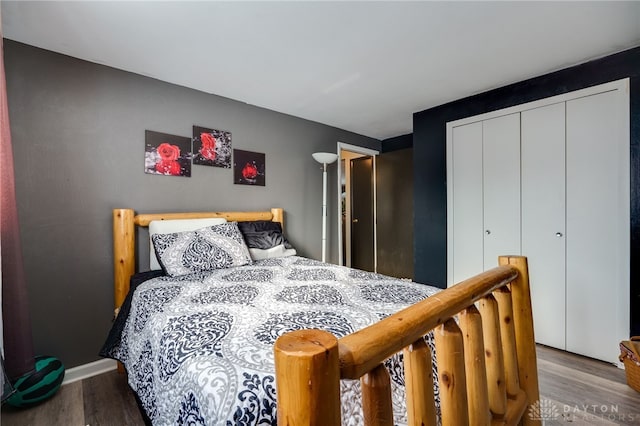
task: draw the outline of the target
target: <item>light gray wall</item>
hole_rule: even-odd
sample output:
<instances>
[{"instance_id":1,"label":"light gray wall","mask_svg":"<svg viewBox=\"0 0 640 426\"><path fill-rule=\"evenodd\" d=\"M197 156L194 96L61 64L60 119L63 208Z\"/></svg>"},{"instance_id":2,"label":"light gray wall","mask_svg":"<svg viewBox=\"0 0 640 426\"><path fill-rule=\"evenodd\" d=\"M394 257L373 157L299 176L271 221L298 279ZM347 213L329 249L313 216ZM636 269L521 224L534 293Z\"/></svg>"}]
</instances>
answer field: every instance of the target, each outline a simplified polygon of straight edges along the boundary
<instances>
[{"instance_id":1,"label":"light gray wall","mask_svg":"<svg viewBox=\"0 0 640 426\"><path fill-rule=\"evenodd\" d=\"M315 151L335 151L337 141L380 150L380 142L357 134L145 77L5 40L5 61L16 172L16 189L36 353L58 356L68 368L99 359L97 354L109 329L113 310L111 212L113 208L128 207L144 212L177 211L251 210L284 207L286 235L302 255L320 259L322 178L321 167L310 156ZM143 166L145 129L191 137L193 124L231 131L233 148L266 153L266 187L234 185L231 169L193 165L191 178L147 175ZM330 169L329 192L329 260L337 261L336 175L335 166ZM146 257L139 266L144 270L149 263Z\"/></svg>"}]
</instances>

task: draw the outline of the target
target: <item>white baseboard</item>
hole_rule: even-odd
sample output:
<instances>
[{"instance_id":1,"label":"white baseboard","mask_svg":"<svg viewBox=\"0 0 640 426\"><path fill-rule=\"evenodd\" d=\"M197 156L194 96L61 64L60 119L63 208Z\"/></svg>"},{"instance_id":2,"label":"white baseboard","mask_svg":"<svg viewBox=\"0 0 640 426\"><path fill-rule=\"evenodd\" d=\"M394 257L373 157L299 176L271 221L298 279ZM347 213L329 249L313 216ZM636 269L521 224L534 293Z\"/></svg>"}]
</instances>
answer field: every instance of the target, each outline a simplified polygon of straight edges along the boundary
<instances>
[{"instance_id":1,"label":"white baseboard","mask_svg":"<svg viewBox=\"0 0 640 426\"><path fill-rule=\"evenodd\" d=\"M63 385L77 381L107 372L117 368L117 361L110 359L104 359L71 368L65 371L65 377L61 385Z\"/></svg>"}]
</instances>

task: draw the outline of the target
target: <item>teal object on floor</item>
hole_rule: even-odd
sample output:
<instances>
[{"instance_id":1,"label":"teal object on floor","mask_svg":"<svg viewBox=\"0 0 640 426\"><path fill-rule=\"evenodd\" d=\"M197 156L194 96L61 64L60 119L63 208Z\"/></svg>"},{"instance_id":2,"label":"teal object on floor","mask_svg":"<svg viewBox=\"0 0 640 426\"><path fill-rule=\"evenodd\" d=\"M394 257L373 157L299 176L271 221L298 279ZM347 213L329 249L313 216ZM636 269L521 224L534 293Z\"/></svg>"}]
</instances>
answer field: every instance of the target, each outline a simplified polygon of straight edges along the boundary
<instances>
[{"instance_id":1,"label":"teal object on floor","mask_svg":"<svg viewBox=\"0 0 640 426\"><path fill-rule=\"evenodd\" d=\"M15 407L24 408L38 404L44 401L54 395L60 387L64 378L65 372L64 366L60 360L51 356L37 356L35 359L35 370L22 376L13 383L15 392L5 401Z\"/></svg>"}]
</instances>

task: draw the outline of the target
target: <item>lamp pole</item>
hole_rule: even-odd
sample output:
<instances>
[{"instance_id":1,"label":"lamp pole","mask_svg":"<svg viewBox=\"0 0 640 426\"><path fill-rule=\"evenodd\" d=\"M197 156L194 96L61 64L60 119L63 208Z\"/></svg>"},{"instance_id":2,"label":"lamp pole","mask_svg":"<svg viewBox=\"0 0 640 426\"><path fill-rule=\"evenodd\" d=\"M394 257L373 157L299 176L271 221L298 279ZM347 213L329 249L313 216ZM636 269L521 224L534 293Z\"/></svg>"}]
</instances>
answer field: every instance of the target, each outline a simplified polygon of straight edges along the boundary
<instances>
[{"instance_id":1,"label":"lamp pole","mask_svg":"<svg viewBox=\"0 0 640 426\"><path fill-rule=\"evenodd\" d=\"M327 208L327 163L323 163L323 192L322 215L322 262L326 262L326 242Z\"/></svg>"},{"instance_id":2,"label":"lamp pole","mask_svg":"<svg viewBox=\"0 0 640 426\"><path fill-rule=\"evenodd\" d=\"M338 157L337 154L320 152L322 153L313 153L312 155L315 160L323 165L323 188L322 211L322 262L326 262L326 232L327 210L327 165L332 163L336 161Z\"/></svg>"}]
</instances>

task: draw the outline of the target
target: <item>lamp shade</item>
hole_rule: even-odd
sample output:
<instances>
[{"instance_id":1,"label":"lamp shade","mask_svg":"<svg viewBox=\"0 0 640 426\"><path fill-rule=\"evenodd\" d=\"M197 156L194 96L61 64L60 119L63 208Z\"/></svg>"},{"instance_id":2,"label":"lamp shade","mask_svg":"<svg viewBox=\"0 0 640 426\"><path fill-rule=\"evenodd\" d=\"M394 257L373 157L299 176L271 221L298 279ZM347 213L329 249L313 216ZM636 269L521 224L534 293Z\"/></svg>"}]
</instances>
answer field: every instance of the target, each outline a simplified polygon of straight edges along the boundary
<instances>
[{"instance_id":1,"label":"lamp shade","mask_svg":"<svg viewBox=\"0 0 640 426\"><path fill-rule=\"evenodd\" d=\"M328 164L332 163L336 161L338 157L338 155L334 153L320 152L316 152L318 153L313 153L312 156L316 161L322 164Z\"/></svg>"}]
</instances>

